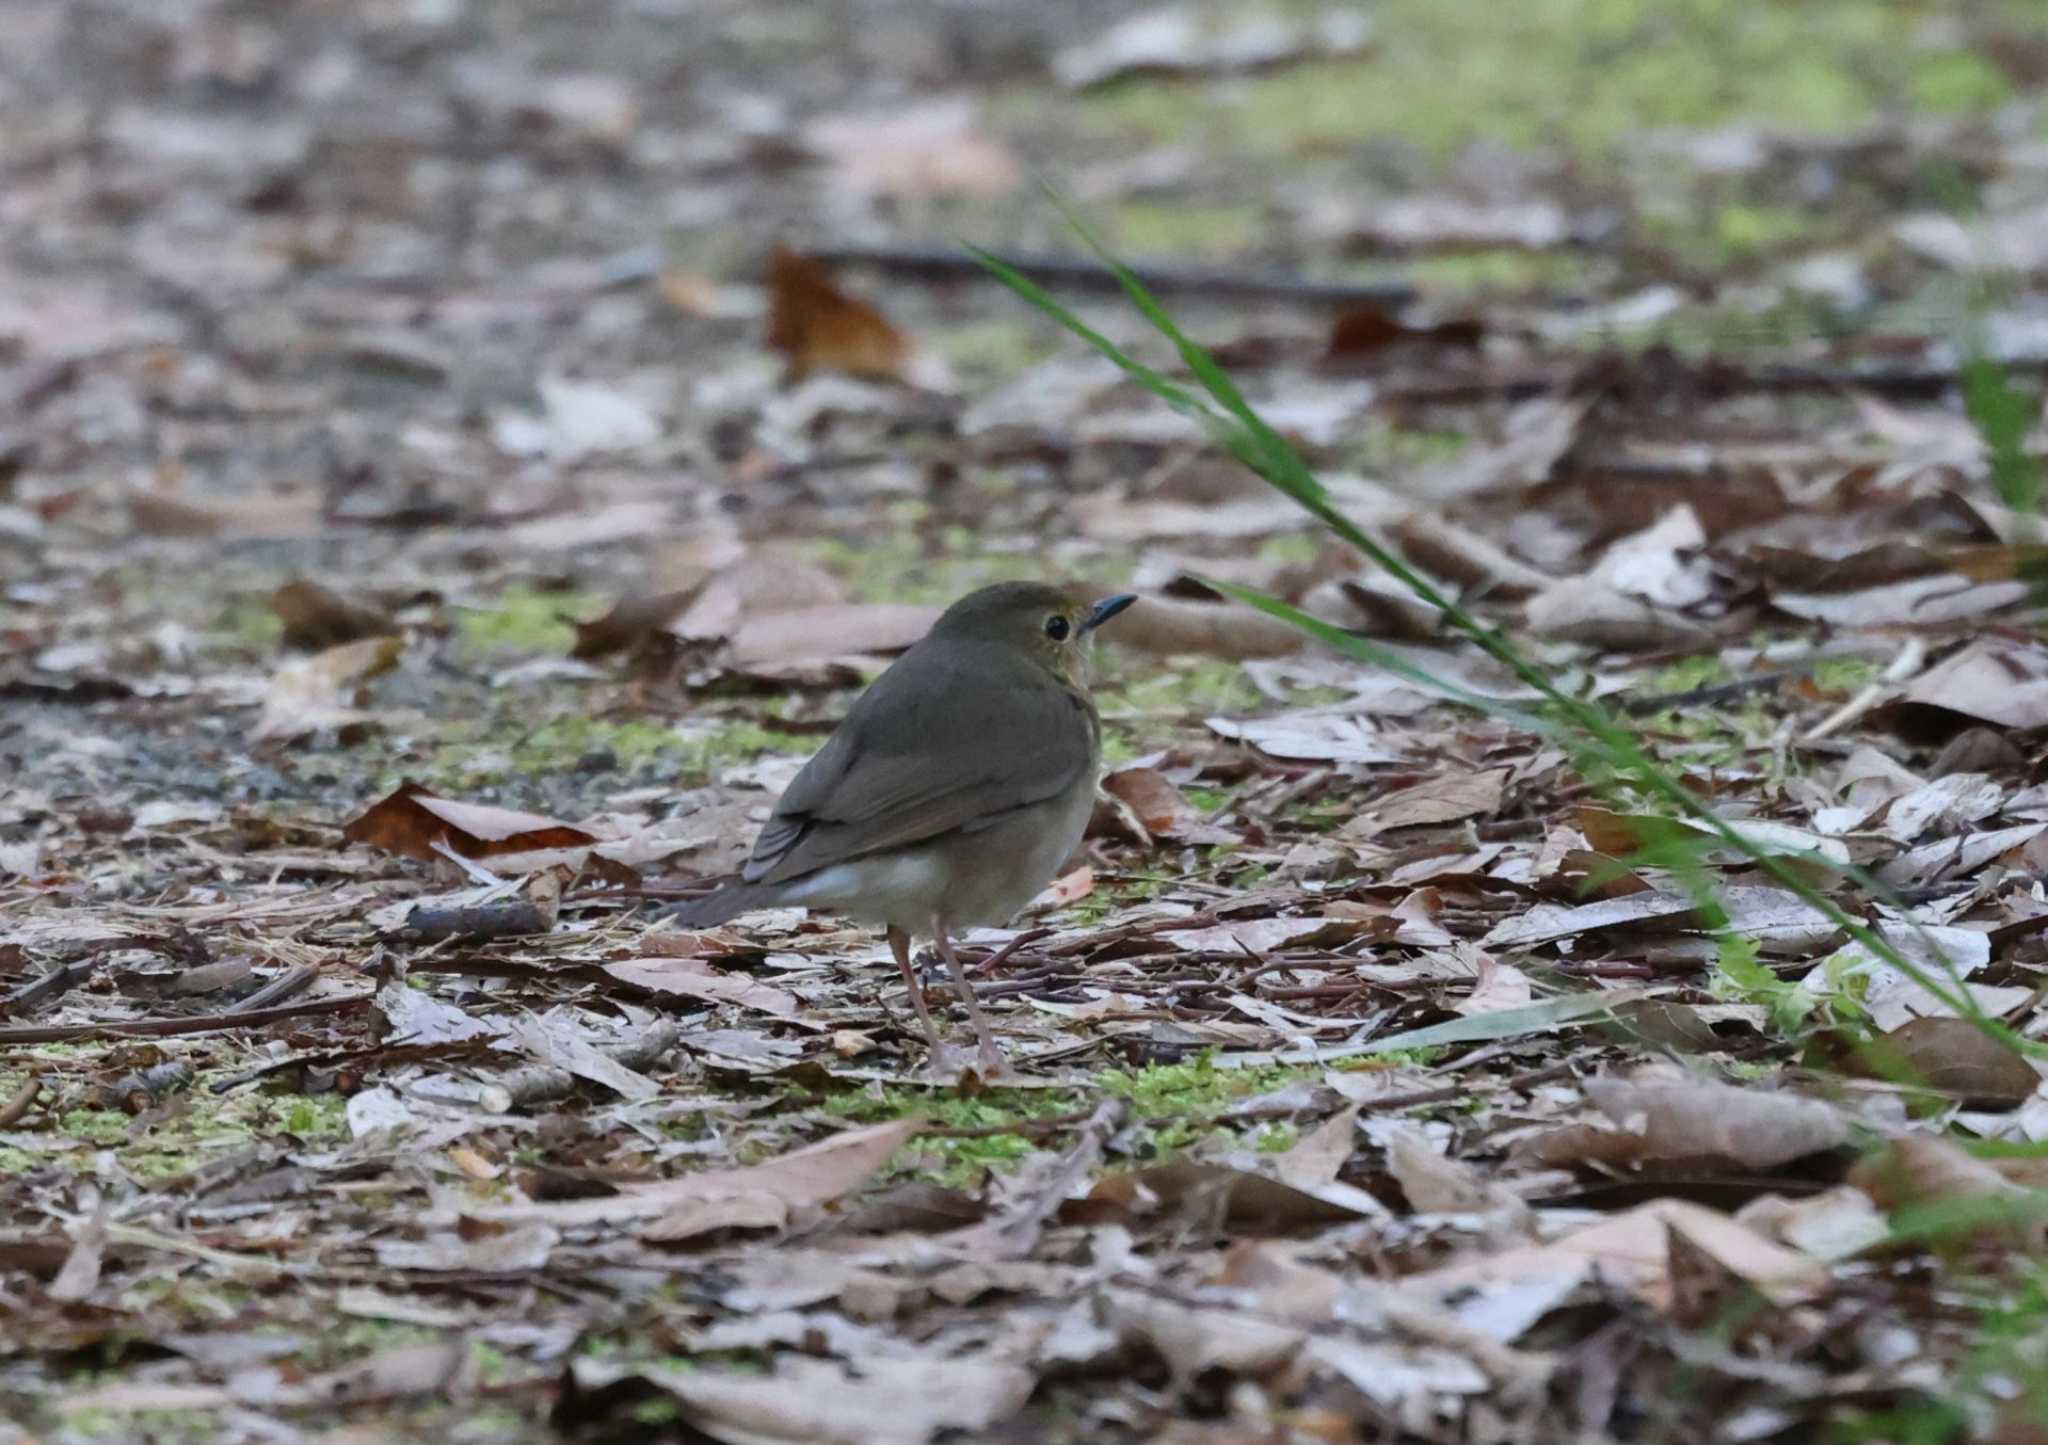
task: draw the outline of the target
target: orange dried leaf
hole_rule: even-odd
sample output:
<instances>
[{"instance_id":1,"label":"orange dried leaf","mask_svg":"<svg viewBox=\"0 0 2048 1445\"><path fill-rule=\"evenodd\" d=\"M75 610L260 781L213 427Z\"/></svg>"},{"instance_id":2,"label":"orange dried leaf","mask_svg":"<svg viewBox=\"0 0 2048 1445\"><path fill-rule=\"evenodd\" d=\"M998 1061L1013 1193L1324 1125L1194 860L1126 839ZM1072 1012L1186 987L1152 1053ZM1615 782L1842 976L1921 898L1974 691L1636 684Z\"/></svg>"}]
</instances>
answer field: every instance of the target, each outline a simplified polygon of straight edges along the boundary
<instances>
[{"instance_id":1,"label":"orange dried leaf","mask_svg":"<svg viewBox=\"0 0 2048 1445\"><path fill-rule=\"evenodd\" d=\"M787 359L789 380L798 380L819 370L878 380L901 380L912 351L910 340L869 303L841 292L823 263L779 246L769 260L770 311L767 344Z\"/></svg>"}]
</instances>

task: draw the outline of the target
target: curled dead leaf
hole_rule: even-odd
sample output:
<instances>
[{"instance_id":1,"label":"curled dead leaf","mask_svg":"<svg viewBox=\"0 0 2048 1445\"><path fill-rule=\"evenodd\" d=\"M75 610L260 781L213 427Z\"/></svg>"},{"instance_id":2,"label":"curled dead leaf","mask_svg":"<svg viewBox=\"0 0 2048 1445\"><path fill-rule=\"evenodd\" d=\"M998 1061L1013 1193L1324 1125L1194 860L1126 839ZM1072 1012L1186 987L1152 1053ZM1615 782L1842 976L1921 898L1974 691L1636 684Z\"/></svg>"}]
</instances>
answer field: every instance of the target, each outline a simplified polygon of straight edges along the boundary
<instances>
[{"instance_id":1,"label":"curled dead leaf","mask_svg":"<svg viewBox=\"0 0 2048 1445\"><path fill-rule=\"evenodd\" d=\"M1346 1222L1383 1213L1369 1195L1337 1185L1311 1192L1262 1175L1213 1164L1176 1163L1135 1170L1103 1177L1085 1197L1063 1204L1059 1217L1068 1223L1136 1222L1150 1218L1194 1218L1248 1233L1284 1233L1319 1225Z\"/></svg>"},{"instance_id":2,"label":"curled dead leaf","mask_svg":"<svg viewBox=\"0 0 2048 1445\"><path fill-rule=\"evenodd\" d=\"M1679 1164L1761 1171L1843 1146L1850 1138L1849 1122L1829 1104L1795 1095L1729 1086L1712 1081L1655 1076L1645 1079L1590 1079L1585 1084L1586 1093L1614 1123L1614 1127L1573 1124L1523 1142L1514 1152L1518 1159L1552 1168L1592 1162L1613 1166Z\"/></svg>"},{"instance_id":3,"label":"curled dead leaf","mask_svg":"<svg viewBox=\"0 0 2048 1445\"><path fill-rule=\"evenodd\" d=\"M633 594L621 597L603 616L588 622L573 622L576 635L570 654L572 658L589 660L635 649L656 632L664 627L688 607L693 596L692 592L670 592L652 596Z\"/></svg>"},{"instance_id":4,"label":"curled dead leaf","mask_svg":"<svg viewBox=\"0 0 2048 1445\"><path fill-rule=\"evenodd\" d=\"M1118 644L1162 655L1203 655L1231 659L1242 659L1284 656L1302 650L1306 636L1289 624L1238 603L1205 602L1148 593L1104 633Z\"/></svg>"},{"instance_id":5,"label":"curled dead leaf","mask_svg":"<svg viewBox=\"0 0 2048 1445\"><path fill-rule=\"evenodd\" d=\"M444 798L409 780L343 827L343 844L362 843L381 850L422 859L434 858L437 841L463 857L478 858L594 844L599 839L589 832L541 815Z\"/></svg>"},{"instance_id":6,"label":"curled dead leaf","mask_svg":"<svg viewBox=\"0 0 2048 1445\"><path fill-rule=\"evenodd\" d=\"M1995 1110L2016 1108L2040 1089L2041 1077L2028 1061L1966 1018L1931 1016L1911 1019L1871 1042L1864 1054L1853 1063L1856 1072L1936 1089L1958 1098L1966 1107Z\"/></svg>"},{"instance_id":7,"label":"curled dead leaf","mask_svg":"<svg viewBox=\"0 0 2048 1445\"><path fill-rule=\"evenodd\" d=\"M287 662L273 675L260 714L249 735L252 742L287 742L326 728L336 728L363 721L355 691L358 685L393 669L404 648L404 639L394 636L366 638L327 649L312 656Z\"/></svg>"},{"instance_id":8,"label":"curled dead leaf","mask_svg":"<svg viewBox=\"0 0 2048 1445\"><path fill-rule=\"evenodd\" d=\"M782 1018L794 1018L799 1010L798 1000L787 992L738 974L720 971L697 959L673 957L653 957L616 961L603 965L605 972L622 981L658 992L722 1003L731 1003Z\"/></svg>"},{"instance_id":9,"label":"curled dead leaf","mask_svg":"<svg viewBox=\"0 0 2048 1445\"><path fill-rule=\"evenodd\" d=\"M1156 838L1180 843L1229 845L1242 841L1240 834L1209 824L1172 782L1154 768L1133 767L1114 770L1103 779L1102 788L1136 826L1137 834L1143 842Z\"/></svg>"},{"instance_id":10,"label":"curled dead leaf","mask_svg":"<svg viewBox=\"0 0 2048 1445\"><path fill-rule=\"evenodd\" d=\"M310 649L322 649L362 639L396 634L398 625L381 609L355 602L320 584L299 578L278 587L269 598L269 608L280 620L286 645Z\"/></svg>"}]
</instances>

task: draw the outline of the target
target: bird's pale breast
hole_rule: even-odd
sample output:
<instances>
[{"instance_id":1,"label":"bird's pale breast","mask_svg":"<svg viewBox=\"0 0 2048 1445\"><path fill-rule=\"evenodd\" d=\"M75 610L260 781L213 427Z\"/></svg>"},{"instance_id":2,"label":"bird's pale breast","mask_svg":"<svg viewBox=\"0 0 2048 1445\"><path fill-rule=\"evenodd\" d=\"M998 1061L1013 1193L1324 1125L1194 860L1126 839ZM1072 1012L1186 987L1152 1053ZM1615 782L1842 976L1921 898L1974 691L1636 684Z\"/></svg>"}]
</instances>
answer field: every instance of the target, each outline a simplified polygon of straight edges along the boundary
<instances>
[{"instance_id":1,"label":"bird's pale breast","mask_svg":"<svg viewBox=\"0 0 2048 1445\"><path fill-rule=\"evenodd\" d=\"M1048 883L1079 844L1094 803L1095 781L1092 769L1064 793L916 846L867 855L829 866L785 886L781 901L834 911L865 922L896 927L908 933L927 934L936 918L953 928L1006 923Z\"/></svg>"}]
</instances>

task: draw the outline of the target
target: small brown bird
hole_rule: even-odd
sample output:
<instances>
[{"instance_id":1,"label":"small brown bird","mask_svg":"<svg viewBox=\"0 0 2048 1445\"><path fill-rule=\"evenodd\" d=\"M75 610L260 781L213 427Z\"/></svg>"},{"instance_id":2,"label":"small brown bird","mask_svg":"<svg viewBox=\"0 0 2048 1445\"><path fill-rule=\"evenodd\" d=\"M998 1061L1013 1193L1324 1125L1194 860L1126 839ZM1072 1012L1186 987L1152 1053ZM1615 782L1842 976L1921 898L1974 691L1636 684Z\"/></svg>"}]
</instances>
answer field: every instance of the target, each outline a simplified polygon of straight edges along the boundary
<instances>
[{"instance_id":1,"label":"small brown bird","mask_svg":"<svg viewBox=\"0 0 2048 1445\"><path fill-rule=\"evenodd\" d=\"M1136 600L1126 593L1090 603L1056 586L1010 581L984 588L951 605L929 632L876 680L781 796L737 882L667 912L690 926L714 925L753 908L799 904L882 925L939 1067L945 1053L910 960L910 936L929 934L946 962L975 1029L983 1071L999 1074L1005 1065L950 938L954 929L1006 922L1048 883L1079 843L1094 804L1101 753L1101 723L1086 687L1086 656L1093 632Z\"/></svg>"}]
</instances>

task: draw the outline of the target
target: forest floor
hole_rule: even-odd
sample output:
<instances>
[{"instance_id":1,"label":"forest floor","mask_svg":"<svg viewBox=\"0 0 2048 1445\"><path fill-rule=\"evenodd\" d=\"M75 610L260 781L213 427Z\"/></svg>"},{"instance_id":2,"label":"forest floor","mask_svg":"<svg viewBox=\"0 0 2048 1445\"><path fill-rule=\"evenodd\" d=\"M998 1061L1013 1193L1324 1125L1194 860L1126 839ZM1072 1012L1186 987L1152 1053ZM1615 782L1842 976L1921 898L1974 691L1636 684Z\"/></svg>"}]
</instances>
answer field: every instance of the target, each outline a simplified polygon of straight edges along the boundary
<instances>
[{"instance_id":1,"label":"forest floor","mask_svg":"<svg viewBox=\"0 0 2048 1445\"><path fill-rule=\"evenodd\" d=\"M2037 1049L2048 1031L2048 653L2031 584L2048 331L2048 23L2034 4L1389 0L1184 23L1118 5L384 0L354 5L13 0L0 78L0 1441L1109 1441L2048 1441L2048 1099ZM973 934L980 993L1019 1078L936 1078L881 938L792 908L693 933L648 915L736 867L770 803L867 680L967 589L1019 575L1142 594L1096 652L1109 771L1084 850L1014 927ZM1095 274L1038 180L1074 201L1364 525L1628 732L1744 835L1731 849L1556 726L1517 679L1174 413L969 264L961 240L1047 261L1032 273L1134 355L1180 375L1172 350ZM1206 582L1255 586L1385 647L1469 701L1319 647ZM1820 897L1934 975L1932 988L1848 936ZM953 1034L966 1022L938 968L929 992Z\"/></svg>"}]
</instances>

